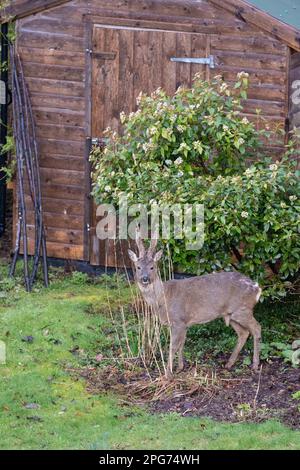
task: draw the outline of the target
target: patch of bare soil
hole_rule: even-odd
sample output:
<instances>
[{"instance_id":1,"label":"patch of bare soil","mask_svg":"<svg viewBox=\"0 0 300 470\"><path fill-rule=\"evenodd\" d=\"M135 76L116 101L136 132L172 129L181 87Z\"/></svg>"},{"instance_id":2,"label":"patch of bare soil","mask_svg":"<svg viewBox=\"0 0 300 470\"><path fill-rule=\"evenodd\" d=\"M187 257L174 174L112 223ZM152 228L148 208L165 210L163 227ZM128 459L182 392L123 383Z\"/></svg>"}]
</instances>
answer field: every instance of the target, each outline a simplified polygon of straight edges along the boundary
<instances>
[{"instance_id":1,"label":"patch of bare soil","mask_svg":"<svg viewBox=\"0 0 300 470\"><path fill-rule=\"evenodd\" d=\"M246 421L259 422L272 418L276 418L292 428L300 430L300 401L292 398L293 394L300 390L300 370L289 366L279 359L275 359L268 363L263 363L259 373L247 369L237 372L228 372L221 367L196 369L194 366L183 372L174 376L174 380L168 381L161 376L153 375L151 381L145 370L134 368L128 363L128 370L121 372L118 367L109 366L105 368L87 368L81 371L80 375L86 379L88 392L95 393L111 390L122 396L125 402L147 404L152 412L164 413L169 412L177 412L184 416L193 416L210 417L216 420L234 422Z\"/></svg>"}]
</instances>

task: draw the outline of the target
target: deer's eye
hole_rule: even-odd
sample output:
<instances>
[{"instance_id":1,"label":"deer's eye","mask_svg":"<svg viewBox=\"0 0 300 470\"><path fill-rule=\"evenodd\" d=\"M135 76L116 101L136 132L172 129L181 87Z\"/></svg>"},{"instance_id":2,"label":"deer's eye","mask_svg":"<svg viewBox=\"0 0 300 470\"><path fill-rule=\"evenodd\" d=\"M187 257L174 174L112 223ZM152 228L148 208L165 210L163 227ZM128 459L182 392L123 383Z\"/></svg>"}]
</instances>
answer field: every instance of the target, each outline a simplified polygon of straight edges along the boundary
<instances>
[{"instance_id":1,"label":"deer's eye","mask_svg":"<svg viewBox=\"0 0 300 470\"><path fill-rule=\"evenodd\" d=\"M153 265L151 268L150 266L150 270L153 270L154 269Z\"/></svg>"},{"instance_id":2,"label":"deer's eye","mask_svg":"<svg viewBox=\"0 0 300 470\"><path fill-rule=\"evenodd\" d=\"M142 268L139 266L137 266L137 269L140 270Z\"/></svg>"}]
</instances>

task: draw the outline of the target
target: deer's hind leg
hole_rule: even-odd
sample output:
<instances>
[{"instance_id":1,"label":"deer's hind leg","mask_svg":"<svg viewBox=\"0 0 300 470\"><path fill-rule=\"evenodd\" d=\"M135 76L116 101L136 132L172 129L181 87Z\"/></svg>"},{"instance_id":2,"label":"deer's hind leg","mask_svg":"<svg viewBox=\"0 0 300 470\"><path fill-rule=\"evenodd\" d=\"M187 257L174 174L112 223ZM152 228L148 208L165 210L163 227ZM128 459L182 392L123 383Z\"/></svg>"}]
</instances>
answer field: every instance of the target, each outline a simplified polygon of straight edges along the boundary
<instances>
[{"instance_id":1,"label":"deer's hind leg","mask_svg":"<svg viewBox=\"0 0 300 470\"><path fill-rule=\"evenodd\" d=\"M259 365L260 359L261 335L261 326L254 317L252 309L245 308L234 314L231 317L238 325L249 331L253 338L254 343L253 362L253 370L257 370Z\"/></svg>"},{"instance_id":2,"label":"deer's hind leg","mask_svg":"<svg viewBox=\"0 0 300 470\"><path fill-rule=\"evenodd\" d=\"M245 344L247 340L249 335L249 331L234 320L230 320L230 324L235 331L237 333L238 337L237 343L225 367L229 370L235 363L241 350Z\"/></svg>"},{"instance_id":3,"label":"deer's hind leg","mask_svg":"<svg viewBox=\"0 0 300 470\"><path fill-rule=\"evenodd\" d=\"M261 327L260 325L254 317L252 317L249 322L249 328L250 332L253 337L254 344L253 359L253 369L257 372L258 368L260 361L261 338Z\"/></svg>"}]
</instances>

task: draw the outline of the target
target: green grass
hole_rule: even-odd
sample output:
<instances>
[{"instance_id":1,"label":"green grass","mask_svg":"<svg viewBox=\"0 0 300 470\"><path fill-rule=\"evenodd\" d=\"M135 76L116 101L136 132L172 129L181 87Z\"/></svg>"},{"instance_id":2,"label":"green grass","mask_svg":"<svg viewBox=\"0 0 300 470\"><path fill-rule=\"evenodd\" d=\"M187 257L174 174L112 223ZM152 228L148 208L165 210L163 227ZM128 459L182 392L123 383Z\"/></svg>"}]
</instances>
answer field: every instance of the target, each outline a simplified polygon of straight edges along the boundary
<instances>
[{"instance_id":1,"label":"green grass","mask_svg":"<svg viewBox=\"0 0 300 470\"><path fill-rule=\"evenodd\" d=\"M129 303L130 294L127 288L106 290L104 283L86 283L84 277L76 275L72 278L56 280L48 290L38 286L32 294L27 294L14 283L2 278L0 285L0 315L1 321L0 340L5 341L7 349L7 364L0 366L0 419L1 449L291 449L300 449L300 432L293 431L274 421L261 424L231 424L217 423L207 419L185 418L172 414L162 416L149 414L145 409L121 405L115 395L90 395L86 390L84 381L73 376L68 369L78 366L104 350L107 355L116 342L108 313L108 294L113 305ZM26 336L34 336L32 344L21 340ZM38 408L28 409L25 404L37 404ZM71 354L75 347L80 351L79 355Z\"/></svg>"}]
</instances>

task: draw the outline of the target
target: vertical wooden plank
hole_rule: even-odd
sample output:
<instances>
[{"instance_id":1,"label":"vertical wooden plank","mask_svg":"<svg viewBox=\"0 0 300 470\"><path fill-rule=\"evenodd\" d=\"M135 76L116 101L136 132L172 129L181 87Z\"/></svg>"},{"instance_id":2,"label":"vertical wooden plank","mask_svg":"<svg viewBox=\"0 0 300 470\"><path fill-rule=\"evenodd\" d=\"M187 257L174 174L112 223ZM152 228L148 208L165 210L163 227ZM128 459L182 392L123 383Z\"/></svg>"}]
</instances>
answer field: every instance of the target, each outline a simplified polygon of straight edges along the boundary
<instances>
[{"instance_id":1,"label":"vertical wooden plank","mask_svg":"<svg viewBox=\"0 0 300 470\"><path fill-rule=\"evenodd\" d=\"M210 35L206 35L206 57L209 57L211 53L211 39ZM205 77L206 81L209 81L211 77L211 70L209 66L210 65L206 65L206 75Z\"/></svg>"},{"instance_id":2,"label":"vertical wooden plank","mask_svg":"<svg viewBox=\"0 0 300 470\"><path fill-rule=\"evenodd\" d=\"M134 66L133 62L134 58L134 32L129 30L119 30L119 48L120 52L119 59L119 88L118 95L119 93L120 112L124 112L127 114L133 111L135 106L134 100L133 87L133 80Z\"/></svg>"},{"instance_id":3,"label":"vertical wooden plank","mask_svg":"<svg viewBox=\"0 0 300 470\"><path fill-rule=\"evenodd\" d=\"M155 90L159 87L161 87L162 81L162 37L164 33L159 32L155 31L150 31L149 34L148 52L149 76L149 82L148 80L149 87L147 91L149 94Z\"/></svg>"},{"instance_id":4,"label":"vertical wooden plank","mask_svg":"<svg viewBox=\"0 0 300 470\"><path fill-rule=\"evenodd\" d=\"M300 126L300 53L295 53L291 55L290 71L289 76L290 74L289 80L290 84L289 99L289 118L290 124L289 126L291 131L294 127L299 128Z\"/></svg>"},{"instance_id":5,"label":"vertical wooden plank","mask_svg":"<svg viewBox=\"0 0 300 470\"><path fill-rule=\"evenodd\" d=\"M149 89L149 70L150 66L149 59L148 47L149 41L149 31L135 31L134 34L134 78L134 103L141 92L147 92Z\"/></svg>"},{"instance_id":6,"label":"vertical wooden plank","mask_svg":"<svg viewBox=\"0 0 300 470\"><path fill-rule=\"evenodd\" d=\"M162 33L162 52L161 56L162 58L162 82L161 86L169 95L173 94L176 90L176 63L170 61L171 57L176 57L176 33Z\"/></svg>"},{"instance_id":7,"label":"vertical wooden plank","mask_svg":"<svg viewBox=\"0 0 300 470\"><path fill-rule=\"evenodd\" d=\"M289 76L288 83L289 81L288 104L289 108L288 113L288 118L286 127L286 131L287 131L291 131L295 128L300 130L300 52L294 53L292 55L289 49ZM289 136L288 132L286 132L286 137L285 143L287 143ZM300 154L300 146L297 146L297 153ZM300 169L300 161L298 158L298 163L297 168Z\"/></svg>"},{"instance_id":8,"label":"vertical wooden plank","mask_svg":"<svg viewBox=\"0 0 300 470\"><path fill-rule=\"evenodd\" d=\"M115 59L111 60L105 60L104 89L104 129L108 126L112 128L113 130L118 131L119 127L119 117L120 113L119 106L119 95L118 97L119 89L119 30L115 29L104 29L105 35L105 52L112 52L116 54Z\"/></svg>"},{"instance_id":9,"label":"vertical wooden plank","mask_svg":"<svg viewBox=\"0 0 300 470\"><path fill-rule=\"evenodd\" d=\"M176 38L176 56L180 58L180 57L184 58L185 57L191 57L191 34L185 33L177 33ZM191 65L188 63L177 63L176 80L176 88L180 87L178 86L190 87L191 83Z\"/></svg>"},{"instance_id":10,"label":"vertical wooden plank","mask_svg":"<svg viewBox=\"0 0 300 470\"><path fill-rule=\"evenodd\" d=\"M105 69L105 64L104 60L100 60L95 53L105 49L105 37L104 30L93 26L92 43L92 71L91 69L92 77L92 108L91 137L101 137L104 127L104 105L105 89L104 85ZM93 265L99 265L100 261L99 248L99 241L96 235L96 226L97 222L96 213L96 205L93 199L91 200L90 209L90 263Z\"/></svg>"},{"instance_id":11,"label":"vertical wooden plank","mask_svg":"<svg viewBox=\"0 0 300 470\"><path fill-rule=\"evenodd\" d=\"M105 85L105 76L106 72L105 67L105 61L100 59L94 53L105 49L105 29L94 27L93 36L93 45L92 49L93 53L92 68L92 127L91 125L92 133L92 137L100 136L105 127L104 120Z\"/></svg>"},{"instance_id":12,"label":"vertical wooden plank","mask_svg":"<svg viewBox=\"0 0 300 470\"><path fill-rule=\"evenodd\" d=\"M89 158L91 148L92 102L92 57L91 50L92 52L93 24L88 20L84 22L85 45L86 52L85 55L85 109L86 124L85 133L86 137L85 158L85 188L84 211L84 233L83 238L84 250L84 260L89 262L91 248L90 247L90 234L91 216L94 204L93 203L90 196L91 190L91 168Z\"/></svg>"},{"instance_id":13,"label":"vertical wooden plank","mask_svg":"<svg viewBox=\"0 0 300 470\"><path fill-rule=\"evenodd\" d=\"M201 34L191 35L191 57L199 58L203 57L207 57L209 54L209 52L207 56L207 36ZM191 64L191 79L193 79L196 73L200 73L201 79L205 80L208 79L207 72L208 66L204 64Z\"/></svg>"}]
</instances>

